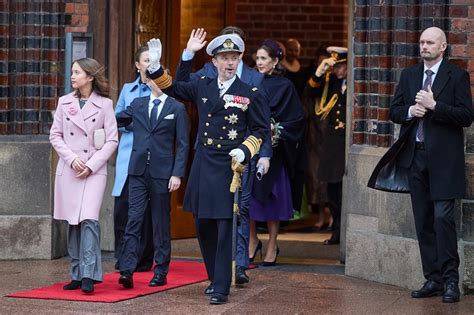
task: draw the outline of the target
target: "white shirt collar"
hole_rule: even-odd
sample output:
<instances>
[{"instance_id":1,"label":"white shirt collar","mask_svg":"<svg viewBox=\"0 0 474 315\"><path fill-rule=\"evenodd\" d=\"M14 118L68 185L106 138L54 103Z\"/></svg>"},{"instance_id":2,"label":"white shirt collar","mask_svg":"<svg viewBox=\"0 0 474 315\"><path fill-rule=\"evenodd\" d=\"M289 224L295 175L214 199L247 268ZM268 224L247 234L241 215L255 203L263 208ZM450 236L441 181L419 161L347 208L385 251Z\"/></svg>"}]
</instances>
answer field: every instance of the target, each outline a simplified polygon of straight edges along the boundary
<instances>
[{"instance_id":1,"label":"white shirt collar","mask_svg":"<svg viewBox=\"0 0 474 315\"><path fill-rule=\"evenodd\" d=\"M162 103L163 105L166 100L168 96L166 95L168 94L163 93L161 96L157 97L152 93L150 95L150 103L153 104L153 102L155 99L159 99L160 101L160 106Z\"/></svg>"},{"instance_id":2,"label":"white shirt collar","mask_svg":"<svg viewBox=\"0 0 474 315\"><path fill-rule=\"evenodd\" d=\"M228 90L228 88L232 85L236 78L236 75L235 75L230 79L225 81L221 81L218 77L218 87L220 90L221 84L222 84L224 88L224 92L223 93Z\"/></svg>"},{"instance_id":3,"label":"white shirt collar","mask_svg":"<svg viewBox=\"0 0 474 315\"><path fill-rule=\"evenodd\" d=\"M441 59L441 60L430 68L427 67L425 63L424 66L424 73L426 76L426 70L428 70L428 69L434 72L434 74L437 74L438 71L443 59Z\"/></svg>"}]
</instances>

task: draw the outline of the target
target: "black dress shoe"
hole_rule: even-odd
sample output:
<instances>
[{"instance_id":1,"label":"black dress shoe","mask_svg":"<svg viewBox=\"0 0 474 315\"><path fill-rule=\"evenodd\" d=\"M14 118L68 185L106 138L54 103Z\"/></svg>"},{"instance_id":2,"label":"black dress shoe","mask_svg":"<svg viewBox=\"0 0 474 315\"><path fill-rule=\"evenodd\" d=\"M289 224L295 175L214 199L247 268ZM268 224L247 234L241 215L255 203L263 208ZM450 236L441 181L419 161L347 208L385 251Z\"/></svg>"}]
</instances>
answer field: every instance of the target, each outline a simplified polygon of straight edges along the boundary
<instances>
[{"instance_id":1,"label":"black dress shoe","mask_svg":"<svg viewBox=\"0 0 474 315\"><path fill-rule=\"evenodd\" d=\"M434 281L430 280L427 280L420 290L416 290L411 292L411 297L414 298L424 298L441 295L443 292L443 285Z\"/></svg>"},{"instance_id":2,"label":"black dress shoe","mask_svg":"<svg viewBox=\"0 0 474 315\"><path fill-rule=\"evenodd\" d=\"M167 280L166 275L157 274L156 273L150 282L149 281L149 286L151 287L162 286L167 284Z\"/></svg>"},{"instance_id":3,"label":"black dress shoe","mask_svg":"<svg viewBox=\"0 0 474 315\"><path fill-rule=\"evenodd\" d=\"M214 293L210 299L210 304L215 305L224 304L228 302L228 296L223 294L218 293Z\"/></svg>"},{"instance_id":4,"label":"black dress shoe","mask_svg":"<svg viewBox=\"0 0 474 315\"><path fill-rule=\"evenodd\" d=\"M460 293L458 285L458 283L454 282L448 282L445 289L443 294L442 301L444 303L452 303L459 302L460 298Z\"/></svg>"},{"instance_id":5,"label":"black dress shoe","mask_svg":"<svg viewBox=\"0 0 474 315\"><path fill-rule=\"evenodd\" d=\"M212 281L211 284L204 290L204 294L207 295L212 295L214 292L214 287Z\"/></svg>"},{"instance_id":6,"label":"black dress shoe","mask_svg":"<svg viewBox=\"0 0 474 315\"><path fill-rule=\"evenodd\" d=\"M133 283L133 279L132 274L129 273L129 272L125 272L120 276L119 280L119 284L123 285L124 288L133 288L134 284Z\"/></svg>"},{"instance_id":7,"label":"black dress shoe","mask_svg":"<svg viewBox=\"0 0 474 315\"><path fill-rule=\"evenodd\" d=\"M92 293L94 290L94 284L92 279L88 278L83 278L81 282L81 286L82 292L87 293Z\"/></svg>"},{"instance_id":8,"label":"black dress shoe","mask_svg":"<svg viewBox=\"0 0 474 315\"><path fill-rule=\"evenodd\" d=\"M241 285L249 282L249 277L245 272L245 268L237 265L235 279L235 283Z\"/></svg>"},{"instance_id":9,"label":"black dress shoe","mask_svg":"<svg viewBox=\"0 0 474 315\"><path fill-rule=\"evenodd\" d=\"M75 290L80 288L81 286L81 281L77 280L73 280L69 283L67 284L62 288L65 290Z\"/></svg>"}]
</instances>

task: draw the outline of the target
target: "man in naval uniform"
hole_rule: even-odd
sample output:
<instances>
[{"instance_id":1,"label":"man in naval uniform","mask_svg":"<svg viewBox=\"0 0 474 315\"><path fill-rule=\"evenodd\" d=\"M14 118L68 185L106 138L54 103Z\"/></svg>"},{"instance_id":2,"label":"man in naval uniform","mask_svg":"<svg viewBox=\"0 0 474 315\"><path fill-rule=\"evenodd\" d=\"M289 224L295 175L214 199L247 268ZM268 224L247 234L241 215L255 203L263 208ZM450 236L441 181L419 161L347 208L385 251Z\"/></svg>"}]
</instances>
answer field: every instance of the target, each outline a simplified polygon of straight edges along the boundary
<instances>
[{"instance_id":1,"label":"man in naval uniform","mask_svg":"<svg viewBox=\"0 0 474 315\"><path fill-rule=\"evenodd\" d=\"M322 142L320 166L318 170L318 180L328 183L328 197L333 218L333 229L331 237L323 242L326 245L339 244L340 240L340 227L342 200L342 183L345 167L345 142L347 73L347 48L332 46L326 50L332 56L323 60L315 72L308 81L310 92L317 96L321 97L320 109L317 114L328 121Z\"/></svg>"},{"instance_id":2,"label":"man in naval uniform","mask_svg":"<svg viewBox=\"0 0 474 315\"><path fill-rule=\"evenodd\" d=\"M240 163L248 163L257 152L263 139L269 134L268 117L265 112L258 89L245 84L235 75L240 59L240 55L245 49L243 40L235 34L225 34L214 38L207 47L206 52L213 57L212 61L217 70L218 78L210 78L203 76L198 80L173 82L173 92L177 97L196 103L198 111L198 134L194 157L184 198L184 210L193 212L199 241L208 276L211 283L204 293L211 295L210 304L222 304L228 301L232 275L232 221L233 195L229 189L233 174L231 167L232 159ZM151 78L162 81L167 75L160 66L155 72L151 69ZM150 54L150 63L154 65L153 54Z\"/></svg>"}]
</instances>

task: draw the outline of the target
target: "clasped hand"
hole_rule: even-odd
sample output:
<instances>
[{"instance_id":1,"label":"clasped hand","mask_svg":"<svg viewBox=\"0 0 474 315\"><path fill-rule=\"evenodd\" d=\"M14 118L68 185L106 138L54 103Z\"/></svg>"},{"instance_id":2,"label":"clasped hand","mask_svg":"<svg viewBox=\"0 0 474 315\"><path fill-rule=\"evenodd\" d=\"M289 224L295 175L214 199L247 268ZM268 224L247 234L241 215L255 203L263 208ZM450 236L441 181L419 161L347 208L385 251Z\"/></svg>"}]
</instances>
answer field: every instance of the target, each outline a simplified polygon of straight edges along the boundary
<instances>
[{"instance_id":1,"label":"clasped hand","mask_svg":"<svg viewBox=\"0 0 474 315\"><path fill-rule=\"evenodd\" d=\"M84 178L90 175L92 171L91 170L88 166L86 166L84 162L79 158L75 158L77 159L74 159L71 165L72 169L76 172L76 177L79 177Z\"/></svg>"},{"instance_id":2,"label":"clasped hand","mask_svg":"<svg viewBox=\"0 0 474 315\"><path fill-rule=\"evenodd\" d=\"M410 112L412 116L421 118L422 117L426 114L427 110L434 110L436 103L434 100L433 93L430 87L428 87L428 91L422 90L419 91L416 95L415 100L416 104L411 106L410 108Z\"/></svg>"}]
</instances>

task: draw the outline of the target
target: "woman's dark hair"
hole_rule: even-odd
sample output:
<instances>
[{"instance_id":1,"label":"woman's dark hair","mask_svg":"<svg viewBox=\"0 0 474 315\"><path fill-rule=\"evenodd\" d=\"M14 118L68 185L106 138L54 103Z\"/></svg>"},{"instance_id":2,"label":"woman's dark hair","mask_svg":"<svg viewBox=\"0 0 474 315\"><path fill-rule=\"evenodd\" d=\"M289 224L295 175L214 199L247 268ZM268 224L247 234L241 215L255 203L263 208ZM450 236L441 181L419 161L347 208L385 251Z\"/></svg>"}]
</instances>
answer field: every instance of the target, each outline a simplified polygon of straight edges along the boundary
<instances>
[{"instance_id":1,"label":"woman's dark hair","mask_svg":"<svg viewBox=\"0 0 474 315\"><path fill-rule=\"evenodd\" d=\"M278 45L278 43L273 40L269 39L266 40L265 39L257 50L261 49L265 50L268 54L270 58L275 59L279 60L280 62L283 57L283 52L282 48ZM275 66L272 72L273 75L282 75L283 73L283 69L281 68L279 62L276 67Z\"/></svg>"},{"instance_id":2,"label":"woman's dark hair","mask_svg":"<svg viewBox=\"0 0 474 315\"><path fill-rule=\"evenodd\" d=\"M141 46L137 49L135 53L134 58L135 61L133 65L133 70L135 73L135 79L140 76L140 74L137 70L135 64L135 62L138 62L140 61L140 58L143 53L149 50L148 46L144 45L146 46Z\"/></svg>"},{"instance_id":3,"label":"woman's dark hair","mask_svg":"<svg viewBox=\"0 0 474 315\"><path fill-rule=\"evenodd\" d=\"M91 76L94 78L92 82L92 90L98 94L105 97L109 97L109 86L108 81L105 75L105 68L99 62L94 59L90 58L82 58L74 61L73 64L77 63L80 67L86 74ZM81 94L78 88L75 92L75 96L81 99Z\"/></svg>"},{"instance_id":4,"label":"woman's dark hair","mask_svg":"<svg viewBox=\"0 0 474 315\"><path fill-rule=\"evenodd\" d=\"M280 61L283 57L283 52L281 48L275 41L270 39L265 39L262 43L259 48L260 49L264 49L269 55L272 59L276 58Z\"/></svg>"},{"instance_id":5,"label":"woman's dark hair","mask_svg":"<svg viewBox=\"0 0 474 315\"><path fill-rule=\"evenodd\" d=\"M140 60L140 58L142 54L143 53L149 50L148 46L142 46L138 48L135 53L134 58L135 62L139 62Z\"/></svg>"}]
</instances>

